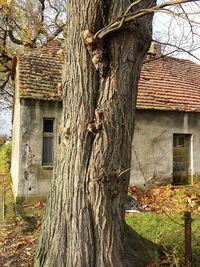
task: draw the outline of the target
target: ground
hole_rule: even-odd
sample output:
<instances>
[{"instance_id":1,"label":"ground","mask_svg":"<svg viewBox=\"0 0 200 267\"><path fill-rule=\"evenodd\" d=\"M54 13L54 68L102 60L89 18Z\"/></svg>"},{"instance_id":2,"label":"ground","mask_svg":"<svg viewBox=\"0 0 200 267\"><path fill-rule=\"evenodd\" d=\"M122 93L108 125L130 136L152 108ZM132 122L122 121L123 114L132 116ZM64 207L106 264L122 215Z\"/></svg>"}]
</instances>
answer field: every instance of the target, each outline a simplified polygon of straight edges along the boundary
<instances>
[{"instance_id":1,"label":"ground","mask_svg":"<svg viewBox=\"0 0 200 267\"><path fill-rule=\"evenodd\" d=\"M23 230L24 229L23 222L22 223L18 222L17 225L14 223L10 223L6 225L2 225L0 231L1 238L0 239L0 255L1 253L0 262L0 266L16 267L21 266L33 266L33 258L35 249L39 234L39 231L36 231L24 233Z\"/></svg>"},{"instance_id":2,"label":"ground","mask_svg":"<svg viewBox=\"0 0 200 267\"><path fill-rule=\"evenodd\" d=\"M11 188L11 181L9 175L0 175L0 241L0 266L3 267L22 267L22 266L26 267L33 266L33 262L35 250L37 243L40 231L43 211L45 207L45 203L39 202L35 204L26 205L20 206L14 205L14 201ZM5 198L5 204L4 213L2 210L3 204L1 200L3 199L3 194Z\"/></svg>"},{"instance_id":3,"label":"ground","mask_svg":"<svg viewBox=\"0 0 200 267\"><path fill-rule=\"evenodd\" d=\"M193 234L193 251L195 266L200 266L200 250L199 246L200 242L200 236L198 232L200 225L200 210L199 206L200 200L200 183L193 186L158 186L143 190L132 186L128 189L131 195L145 206L144 211L137 213L128 213L126 216L127 223L141 235L162 246L167 249L163 258L155 259L148 265L149 267L158 266L183 266L183 259L184 251L183 247L184 233L183 215L186 210L191 211L194 220L192 224ZM10 180L8 175L2 175L0 178L1 200L2 198L2 192L6 192L5 197L6 211L2 213L2 205L0 212L1 221L0 226L0 266L17 267L29 267L33 266L33 259L40 231L43 211L45 207L45 203L40 202L30 205L25 205L21 207L14 205L10 185Z\"/></svg>"}]
</instances>

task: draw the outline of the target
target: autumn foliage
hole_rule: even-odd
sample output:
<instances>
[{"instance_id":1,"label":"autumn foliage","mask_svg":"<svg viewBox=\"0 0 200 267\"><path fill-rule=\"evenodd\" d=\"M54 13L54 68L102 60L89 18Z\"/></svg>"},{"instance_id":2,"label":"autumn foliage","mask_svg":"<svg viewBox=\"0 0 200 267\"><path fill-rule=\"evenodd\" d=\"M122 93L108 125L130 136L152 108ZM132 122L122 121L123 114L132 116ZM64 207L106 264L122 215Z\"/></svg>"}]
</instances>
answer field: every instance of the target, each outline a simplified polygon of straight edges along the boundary
<instances>
[{"instance_id":1,"label":"autumn foliage","mask_svg":"<svg viewBox=\"0 0 200 267\"><path fill-rule=\"evenodd\" d=\"M135 186L129 186L129 194L133 196L142 204L146 206L145 211L148 212L164 213L168 214L181 213L183 214L186 211L190 211L194 214L200 214L200 183L198 183L193 186L187 185L189 186L175 186L170 184L166 186L156 186L149 189L141 189Z\"/></svg>"}]
</instances>

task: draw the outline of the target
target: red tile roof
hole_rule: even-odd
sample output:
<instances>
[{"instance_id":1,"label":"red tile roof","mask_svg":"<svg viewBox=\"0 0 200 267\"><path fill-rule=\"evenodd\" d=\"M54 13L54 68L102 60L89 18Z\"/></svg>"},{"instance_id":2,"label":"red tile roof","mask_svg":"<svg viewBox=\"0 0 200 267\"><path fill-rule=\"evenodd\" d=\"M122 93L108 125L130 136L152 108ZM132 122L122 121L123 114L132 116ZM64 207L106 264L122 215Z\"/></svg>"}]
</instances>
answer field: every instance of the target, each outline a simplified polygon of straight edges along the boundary
<instances>
[{"instance_id":1,"label":"red tile roof","mask_svg":"<svg viewBox=\"0 0 200 267\"><path fill-rule=\"evenodd\" d=\"M164 57L155 60L151 60L144 63L142 68L138 91L137 105L137 109L144 109L195 112L200 112L200 65L194 63L188 60L172 58L173 57ZM55 40L43 47L32 50L18 57L19 69L19 96L22 98L27 98L49 100L62 100L62 90L61 86L62 78L63 53L61 49L61 41Z\"/></svg>"},{"instance_id":2,"label":"red tile roof","mask_svg":"<svg viewBox=\"0 0 200 267\"><path fill-rule=\"evenodd\" d=\"M40 99L45 100L62 100L62 84L61 86L62 77L63 52L61 48L61 43L58 39L50 42L45 46L38 48L33 49L19 56L18 59L19 77L18 75L19 85L19 97L22 98Z\"/></svg>"},{"instance_id":3,"label":"red tile roof","mask_svg":"<svg viewBox=\"0 0 200 267\"><path fill-rule=\"evenodd\" d=\"M141 74L139 85L137 103L137 109L145 109L173 111L200 112L200 65L199 65L188 60L172 58L173 57L165 57L144 63Z\"/></svg>"}]
</instances>

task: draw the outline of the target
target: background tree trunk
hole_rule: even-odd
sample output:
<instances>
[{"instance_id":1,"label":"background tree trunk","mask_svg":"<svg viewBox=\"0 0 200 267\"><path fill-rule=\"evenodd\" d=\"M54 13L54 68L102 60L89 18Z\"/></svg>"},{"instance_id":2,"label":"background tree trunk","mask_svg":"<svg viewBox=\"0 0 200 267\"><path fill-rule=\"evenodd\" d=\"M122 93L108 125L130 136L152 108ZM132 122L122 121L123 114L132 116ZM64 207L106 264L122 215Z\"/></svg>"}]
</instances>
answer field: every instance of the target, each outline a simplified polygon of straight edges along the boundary
<instances>
[{"instance_id":1,"label":"background tree trunk","mask_svg":"<svg viewBox=\"0 0 200 267\"><path fill-rule=\"evenodd\" d=\"M86 29L94 33L121 15L126 9L129 1L113 0L84 0L80 1L68 0L68 23L65 30L65 45L66 53L64 77L64 105L61 130L60 143L58 147L56 164L50 196L38 250L36 257L35 266L56 267L120 267L128 266L124 249L124 234L125 230L124 213L124 204L126 200L129 177L128 171L121 175L119 174L130 167L131 148L138 81L143 58L149 47L151 39L151 30L152 16L149 15L137 21L106 37L103 41L104 53L108 63L107 72L103 77L96 71L81 37L81 31ZM155 1L142 1L140 8L152 5ZM98 129L91 128L98 123Z\"/></svg>"}]
</instances>

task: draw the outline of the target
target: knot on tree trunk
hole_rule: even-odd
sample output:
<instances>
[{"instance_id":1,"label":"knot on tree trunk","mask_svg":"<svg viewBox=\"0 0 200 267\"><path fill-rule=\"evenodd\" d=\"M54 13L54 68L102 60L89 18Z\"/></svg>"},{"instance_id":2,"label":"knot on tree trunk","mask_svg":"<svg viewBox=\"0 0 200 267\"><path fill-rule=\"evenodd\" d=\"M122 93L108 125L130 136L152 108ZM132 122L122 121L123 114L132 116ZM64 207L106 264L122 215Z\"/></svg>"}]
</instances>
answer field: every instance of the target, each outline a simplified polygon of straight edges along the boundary
<instances>
[{"instance_id":1,"label":"knot on tree trunk","mask_svg":"<svg viewBox=\"0 0 200 267\"><path fill-rule=\"evenodd\" d=\"M101 111L98 110L100 109L96 108L95 112L95 116L94 116L93 120L87 123L86 122L86 127L88 131L93 133L94 134L95 134L99 133L102 129L103 116L103 112Z\"/></svg>"},{"instance_id":2,"label":"knot on tree trunk","mask_svg":"<svg viewBox=\"0 0 200 267\"><path fill-rule=\"evenodd\" d=\"M92 62L96 70L99 71L100 77L106 77L108 70L108 61L103 45L102 41L98 37L94 38L96 37L88 30L83 30L82 33L82 37L84 41L86 48L91 56Z\"/></svg>"}]
</instances>

